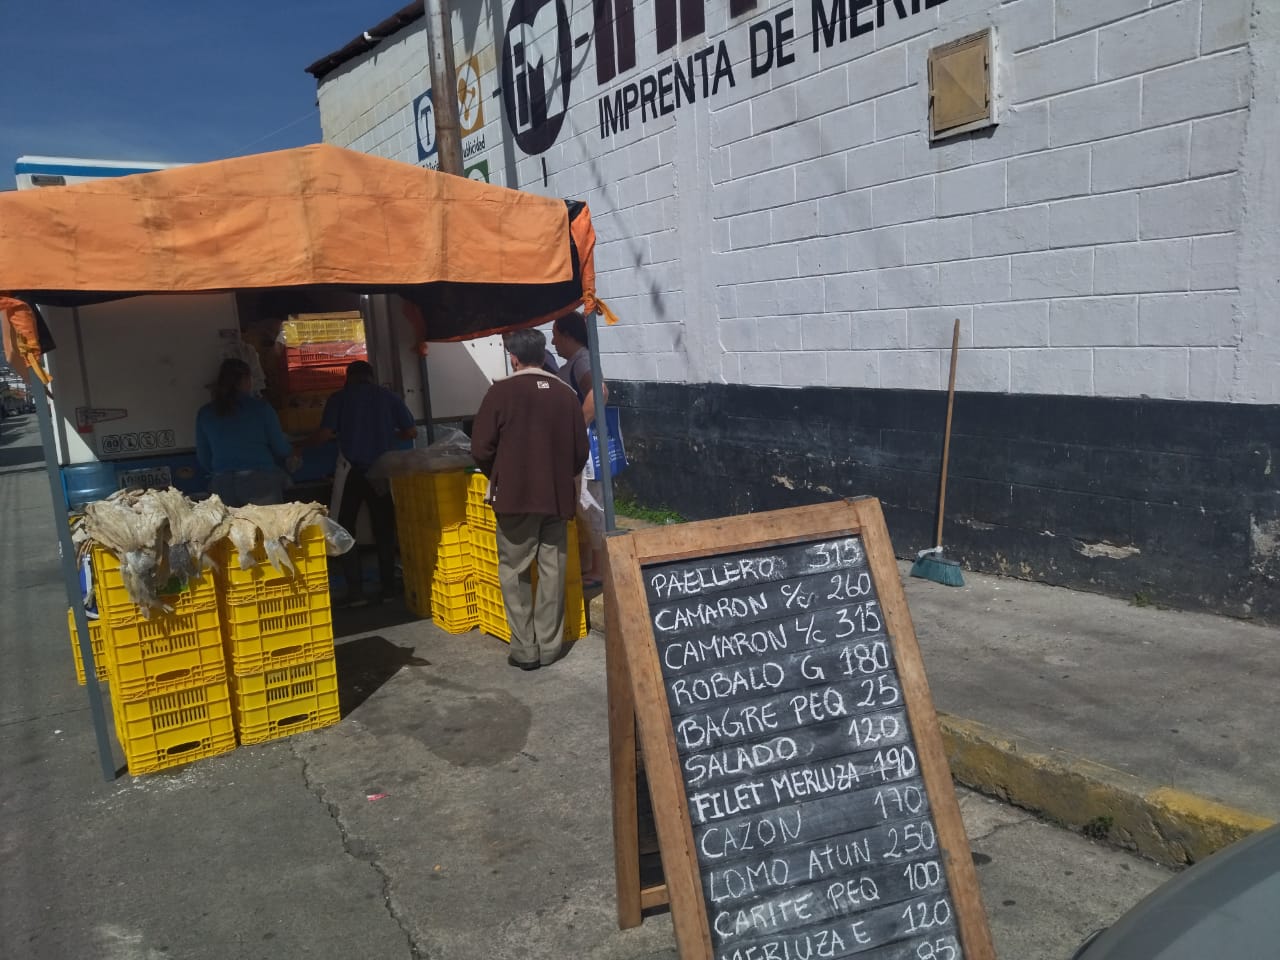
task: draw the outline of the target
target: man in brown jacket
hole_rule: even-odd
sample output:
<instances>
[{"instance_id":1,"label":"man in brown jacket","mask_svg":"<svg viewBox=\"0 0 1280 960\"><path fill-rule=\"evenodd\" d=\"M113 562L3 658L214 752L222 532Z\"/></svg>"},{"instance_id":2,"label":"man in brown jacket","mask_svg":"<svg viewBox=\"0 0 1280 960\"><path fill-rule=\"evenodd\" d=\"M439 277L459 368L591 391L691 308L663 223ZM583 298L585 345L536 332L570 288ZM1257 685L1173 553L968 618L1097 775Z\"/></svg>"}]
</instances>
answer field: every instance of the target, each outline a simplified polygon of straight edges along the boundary
<instances>
[{"instance_id":1,"label":"man in brown jacket","mask_svg":"<svg viewBox=\"0 0 1280 960\"><path fill-rule=\"evenodd\" d=\"M544 371L545 335L535 330L520 330L503 338L515 373L491 385L475 418L472 436L472 455L489 480L489 499L496 515L500 581L511 634L509 664L529 671L551 663L560 655L565 620L564 593L567 521L575 515L578 499L575 479L585 464L590 450L577 394L557 376ZM536 561L538 572L537 597L532 597L531 568Z\"/></svg>"}]
</instances>

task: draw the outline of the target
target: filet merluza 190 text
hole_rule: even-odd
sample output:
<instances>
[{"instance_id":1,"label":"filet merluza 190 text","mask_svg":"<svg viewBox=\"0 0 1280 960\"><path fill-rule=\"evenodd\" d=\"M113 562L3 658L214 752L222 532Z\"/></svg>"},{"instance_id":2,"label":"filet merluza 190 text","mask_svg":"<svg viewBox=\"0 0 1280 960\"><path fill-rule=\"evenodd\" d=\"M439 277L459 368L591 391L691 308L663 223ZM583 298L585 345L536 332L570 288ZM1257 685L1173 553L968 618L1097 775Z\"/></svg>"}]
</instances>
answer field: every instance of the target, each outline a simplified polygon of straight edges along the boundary
<instances>
[{"instance_id":1,"label":"filet merluza 190 text","mask_svg":"<svg viewBox=\"0 0 1280 960\"><path fill-rule=\"evenodd\" d=\"M644 581L689 807L712 940L718 960L807 960L856 956L863 960L962 960L954 911L893 655L861 539L855 536L643 568Z\"/></svg>"}]
</instances>

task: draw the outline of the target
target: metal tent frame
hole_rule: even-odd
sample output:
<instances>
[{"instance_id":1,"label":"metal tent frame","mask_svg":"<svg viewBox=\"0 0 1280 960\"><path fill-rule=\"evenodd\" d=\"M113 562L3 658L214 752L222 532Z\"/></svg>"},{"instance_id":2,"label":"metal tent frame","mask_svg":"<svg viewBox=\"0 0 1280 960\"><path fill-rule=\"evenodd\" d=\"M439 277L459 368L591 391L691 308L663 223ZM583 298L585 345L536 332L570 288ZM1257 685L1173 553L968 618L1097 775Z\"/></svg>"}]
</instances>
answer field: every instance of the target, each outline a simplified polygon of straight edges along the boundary
<instances>
[{"instance_id":1,"label":"metal tent frame","mask_svg":"<svg viewBox=\"0 0 1280 960\"><path fill-rule=\"evenodd\" d=\"M104 780L111 782L117 778L122 768L117 766L108 733L105 702L97 676L97 668L89 631L89 619L83 602L76 554L67 517L67 505L59 472L58 454L53 420L54 412L51 392L32 370L28 370L27 377L36 408L56 530L58 537L61 565L68 604L72 610L77 633L77 641L85 671L87 695L94 728L100 765ZM609 460L606 405L598 402L595 406L595 422L600 451L600 473L606 534L616 530L611 464ZM586 315L586 321L593 387L602 384L597 314L593 312ZM430 402L424 361L422 370L424 392Z\"/></svg>"}]
</instances>

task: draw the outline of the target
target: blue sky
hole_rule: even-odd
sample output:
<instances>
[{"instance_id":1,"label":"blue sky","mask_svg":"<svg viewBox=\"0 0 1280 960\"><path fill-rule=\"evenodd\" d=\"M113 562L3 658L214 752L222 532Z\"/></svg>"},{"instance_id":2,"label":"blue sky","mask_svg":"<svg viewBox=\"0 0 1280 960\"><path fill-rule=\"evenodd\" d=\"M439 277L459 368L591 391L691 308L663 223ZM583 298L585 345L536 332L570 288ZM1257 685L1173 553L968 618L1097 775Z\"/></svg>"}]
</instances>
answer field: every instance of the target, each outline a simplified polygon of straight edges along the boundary
<instances>
[{"instance_id":1,"label":"blue sky","mask_svg":"<svg viewBox=\"0 0 1280 960\"><path fill-rule=\"evenodd\" d=\"M319 142L320 130L314 81L303 68L397 11L407 0L129 0L122 2L54 0L4 0L2 20L6 37L4 70L0 83L0 190L13 187L13 163L20 155L47 155L129 160L201 161Z\"/></svg>"}]
</instances>

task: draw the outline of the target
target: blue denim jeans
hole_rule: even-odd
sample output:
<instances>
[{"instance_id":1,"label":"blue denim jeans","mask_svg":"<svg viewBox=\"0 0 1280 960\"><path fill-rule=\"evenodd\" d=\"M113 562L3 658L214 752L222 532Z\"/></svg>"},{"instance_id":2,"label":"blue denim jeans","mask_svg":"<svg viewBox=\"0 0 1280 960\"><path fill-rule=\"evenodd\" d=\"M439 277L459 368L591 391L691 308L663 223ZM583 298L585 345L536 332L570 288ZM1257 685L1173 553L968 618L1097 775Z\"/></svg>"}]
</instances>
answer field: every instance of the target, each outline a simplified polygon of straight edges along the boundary
<instances>
[{"instance_id":1,"label":"blue denim jeans","mask_svg":"<svg viewBox=\"0 0 1280 960\"><path fill-rule=\"evenodd\" d=\"M258 505L281 504L288 478L285 473L277 468L268 470L228 471L214 475L210 484L211 492L219 496L227 506L239 507L251 504Z\"/></svg>"}]
</instances>

